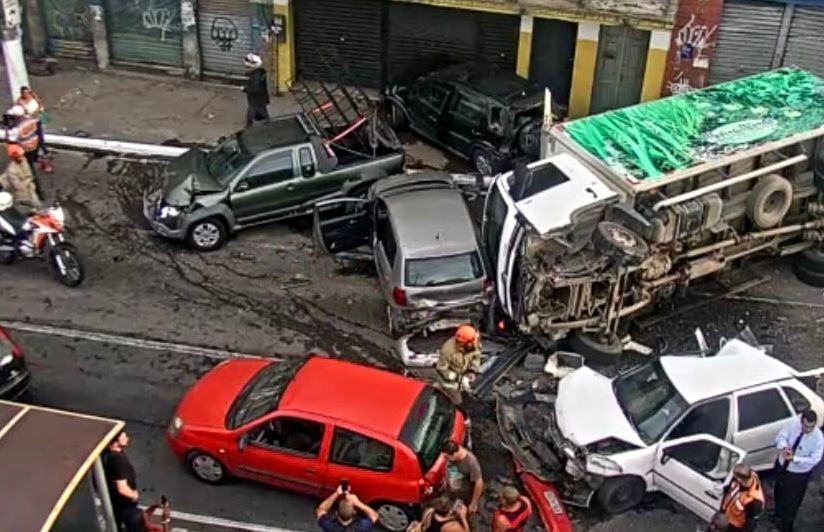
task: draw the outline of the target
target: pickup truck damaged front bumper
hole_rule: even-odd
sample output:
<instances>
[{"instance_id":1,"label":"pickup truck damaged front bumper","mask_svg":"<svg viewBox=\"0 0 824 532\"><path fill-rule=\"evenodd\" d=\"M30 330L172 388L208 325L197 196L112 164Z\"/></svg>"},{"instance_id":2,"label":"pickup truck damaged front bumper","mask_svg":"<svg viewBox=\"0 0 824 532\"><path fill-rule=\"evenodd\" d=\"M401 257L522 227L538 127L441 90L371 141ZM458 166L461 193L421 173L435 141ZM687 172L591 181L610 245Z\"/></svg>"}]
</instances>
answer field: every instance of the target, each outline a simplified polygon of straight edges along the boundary
<instances>
[{"instance_id":1,"label":"pickup truck damaged front bumper","mask_svg":"<svg viewBox=\"0 0 824 532\"><path fill-rule=\"evenodd\" d=\"M604 481L603 477L586 473L584 463L579 456L573 457L569 456L570 443L561 435L555 418L552 404L534 399L534 394L529 392L524 396L510 400L497 397L496 414L503 445L512 455L515 462L526 471L545 481L552 482L555 486L564 503L581 507L589 507L595 493Z\"/></svg>"},{"instance_id":2,"label":"pickup truck damaged front bumper","mask_svg":"<svg viewBox=\"0 0 824 532\"><path fill-rule=\"evenodd\" d=\"M154 232L166 238L179 240L183 240L186 236L184 226L184 213L180 212L177 216L170 216L162 217L162 202L160 198L155 198L148 196L144 196L143 203L143 216Z\"/></svg>"}]
</instances>

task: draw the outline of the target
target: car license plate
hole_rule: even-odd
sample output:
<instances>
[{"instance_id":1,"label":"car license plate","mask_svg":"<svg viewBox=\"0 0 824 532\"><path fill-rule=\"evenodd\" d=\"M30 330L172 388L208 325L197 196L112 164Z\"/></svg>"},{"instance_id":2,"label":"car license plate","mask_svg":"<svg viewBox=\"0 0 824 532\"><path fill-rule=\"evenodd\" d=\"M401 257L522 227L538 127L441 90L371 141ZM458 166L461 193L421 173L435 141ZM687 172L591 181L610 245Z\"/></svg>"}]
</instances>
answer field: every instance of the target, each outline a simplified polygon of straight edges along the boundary
<instances>
[{"instance_id":1,"label":"car license plate","mask_svg":"<svg viewBox=\"0 0 824 532\"><path fill-rule=\"evenodd\" d=\"M555 514L559 515L563 514L563 510L562 506L555 493L550 490L544 491L544 496L552 510Z\"/></svg>"}]
</instances>

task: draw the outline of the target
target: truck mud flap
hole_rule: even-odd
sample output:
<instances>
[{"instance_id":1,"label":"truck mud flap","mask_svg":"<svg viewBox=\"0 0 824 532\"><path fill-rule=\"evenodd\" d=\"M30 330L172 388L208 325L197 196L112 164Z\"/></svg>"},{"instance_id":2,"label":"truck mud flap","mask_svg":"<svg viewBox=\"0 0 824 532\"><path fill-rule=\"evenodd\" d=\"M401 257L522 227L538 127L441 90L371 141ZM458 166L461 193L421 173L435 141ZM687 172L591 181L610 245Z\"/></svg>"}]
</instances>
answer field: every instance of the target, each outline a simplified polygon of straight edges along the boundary
<instances>
[{"instance_id":1,"label":"truck mud flap","mask_svg":"<svg viewBox=\"0 0 824 532\"><path fill-rule=\"evenodd\" d=\"M520 479L540 518L546 530L550 532L572 532L573 530L571 522L558 493L553 484L540 478L532 473L524 471L520 475Z\"/></svg>"}]
</instances>

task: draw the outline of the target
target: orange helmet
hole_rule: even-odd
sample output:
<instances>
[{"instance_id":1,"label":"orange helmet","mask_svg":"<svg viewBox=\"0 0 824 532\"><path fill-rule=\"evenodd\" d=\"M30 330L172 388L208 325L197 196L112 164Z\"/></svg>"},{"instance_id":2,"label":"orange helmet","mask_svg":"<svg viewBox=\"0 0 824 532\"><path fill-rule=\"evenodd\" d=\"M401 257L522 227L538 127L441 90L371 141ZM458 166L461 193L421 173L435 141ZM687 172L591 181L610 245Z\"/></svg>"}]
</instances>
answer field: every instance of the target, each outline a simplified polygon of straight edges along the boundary
<instances>
[{"instance_id":1,"label":"orange helmet","mask_svg":"<svg viewBox=\"0 0 824 532\"><path fill-rule=\"evenodd\" d=\"M7 144L6 148L6 152L9 157L13 159L18 159L24 157L25 155L24 149L18 144Z\"/></svg>"},{"instance_id":2,"label":"orange helmet","mask_svg":"<svg viewBox=\"0 0 824 532\"><path fill-rule=\"evenodd\" d=\"M480 333L473 326L469 325L460 326L456 332L455 337L456 342L462 344L473 344L480 340Z\"/></svg>"}]
</instances>

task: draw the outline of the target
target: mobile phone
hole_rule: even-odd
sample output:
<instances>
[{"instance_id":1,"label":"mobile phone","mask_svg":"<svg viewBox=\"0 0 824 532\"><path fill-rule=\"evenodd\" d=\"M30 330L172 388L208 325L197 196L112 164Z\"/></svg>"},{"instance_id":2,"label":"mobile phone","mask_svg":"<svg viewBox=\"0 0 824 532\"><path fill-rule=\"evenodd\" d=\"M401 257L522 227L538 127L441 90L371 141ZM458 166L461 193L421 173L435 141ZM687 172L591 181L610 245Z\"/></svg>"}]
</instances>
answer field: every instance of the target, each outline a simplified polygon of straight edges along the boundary
<instances>
[{"instance_id":1,"label":"mobile phone","mask_svg":"<svg viewBox=\"0 0 824 532\"><path fill-rule=\"evenodd\" d=\"M344 479L345 480L341 480L340 486L342 491L344 492L348 492L350 488L348 480Z\"/></svg>"}]
</instances>

